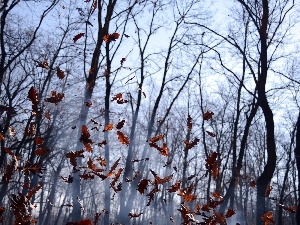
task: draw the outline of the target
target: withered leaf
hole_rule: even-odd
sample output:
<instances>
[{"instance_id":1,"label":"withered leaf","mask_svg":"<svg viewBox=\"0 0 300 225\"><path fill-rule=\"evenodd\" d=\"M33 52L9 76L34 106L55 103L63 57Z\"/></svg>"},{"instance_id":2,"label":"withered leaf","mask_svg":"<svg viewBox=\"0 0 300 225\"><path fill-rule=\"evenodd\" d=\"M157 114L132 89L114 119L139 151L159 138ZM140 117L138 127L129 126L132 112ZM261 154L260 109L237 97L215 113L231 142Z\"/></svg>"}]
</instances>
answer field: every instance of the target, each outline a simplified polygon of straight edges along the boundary
<instances>
[{"instance_id":1,"label":"withered leaf","mask_svg":"<svg viewBox=\"0 0 300 225\"><path fill-rule=\"evenodd\" d=\"M130 219L134 217L138 217L144 213L138 213L140 214L131 213L131 212L127 215L131 218Z\"/></svg>"},{"instance_id":2,"label":"withered leaf","mask_svg":"<svg viewBox=\"0 0 300 225\"><path fill-rule=\"evenodd\" d=\"M272 186L268 185L265 193L265 197L269 197L270 193L272 189Z\"/></svg>"},{"instance_id":3,"label":"withered leaf","mask_svg":"<svg viewBox=\"0 0 300 225\"><path fill-rule=\"evenodd\" d=\"M111 33L113 34L108 34L104 35L103 40L107 43L111 42L112 41L116 41L116 39L118 39L120 35L119 33Z\"/></svg>"},{"instance_id":4,"label":"withered leaf","mask_svg":"<svg viewBox=\"0 0 300 225\"><path fill-rule=\"evenodd\" d=\"M121 143L127 145L129 145L129 139L125 134L120 131L117 131L118 138Z\"/></svg>"},{"instance_id":5,"label":"withered leaf","mask_svg":"<svg viewBox=\"0 0 300 225\"><path fill-rule=\"evenodd\" d=\"M90 138L90 134L87 127L84 125L82 125L81 134L81 136L79 140L83 143L85 147L88 152L92 152L92 146L90 146L94 143L93 142Z\"/></svg>"},{"instance_id":6,"label":"withered leaf","mask_svg":"<svg viewBox=\"0 0 300 225\"><path fill-rule=\"evenodd\" d=\"M64 94L63 93L59 93L55 91L51 91L50 93L51 97L45 99L46 102L54 103L56 105L61 101L63 100L64 96Z\"/></svg>"},{"instance_id":7,"label":"withered leaf","mask_svg":"<svg viewBox=\"0 0 300 225\"><path fill-rule=\"evenodd\" d=\"M228 209L225 215L226 218L228 218L234 215L235 214L236 214L234 210L232 209Z\"/></svg>"},{"instance_id":8,"label":"withered leaf","mask_svg":"<svg viewBox=\"0 0 300 225\"><path fill-rule=\"evenodd\" d=\"M154 183L159 184L163 184L170 181L172 179L173 175L173 174L170 175L164 178L161 178L152 170L149 171L152 173L155 178L155 179Z\"/></svg>"},{"instance_id":9,"label":"withered leaf","mask_svg":"<svg viewBox=\"0 0 300 225\"><path fill-rule=\"evenodd\" d=\"M35 150L34 154L40 156L46 155L49 151L49 149L42 147L40 148L39 148L36 150Z\"/></svg>"},{"instance_id":10,"label":"withered leaf","mask_svg":"<svg viewBox=\"0 0 300 225\"><path fill-rule=\"evenodd\" d=\"M38 190L39 190L43 187L43 183L38 183L40 184L36 184L38 185L31 190L29 190L27 195L26 196L27 199L31 199L32 196L38 192Z\"/></svg>"},{"instance_id":11,"label":"withered leaf","mask_svg":"<svg viewBox=\"0 0 300 225\"><path fill-rule=\"evenodd\" d=\"M261 216L262 222L263 220L264 225L269 225L271 222L271 224L275 224L274 220L273 219L273 213L270 211Z\"/></svg>"},{"instance_id":12,"label":"withered leaf","mask_svg":"<svg viewBox=\"0 0 300 225\"><path fill-rule=\"evenodd\" d=\"M138 187L137 190L141 193L139 194L144 194L144 191L148 189L147 188L149 180L147 179L143 179L138 183Z\"/></svg>"},{"instance_id":13,"label":"withered leaf","mask_svg":"<svg viewBox=\"0 0 300 225\"><path fill-rule=\"evenodd\" d=\"M85 35L85 33L80 33L76 35L75 35L73 39L74 43L79 39Z\"/></svg>"},{"instance_id":14,"label":"withered leaf","mask_svg":"<svg viewBox=\"0 0 300 225\"><path fill-rule=\"evenodd\" d=\"M187 126L189 130L192 130L192 119L190 115L188 115L187 122Z\"/></svg>"},{"instance_id":15,"label":"withered leaf","mask_svg":"<svg viewBox=\"0 0 300 225\"><path fill-rule=\"evenodd\" d=\"M58 67L57 68L57 76L59 79L63 79L65 76L63 71Z\"/></svg>"},{"instance_id":16,"label":"withered leaf","mask_svg":"<svg viewBox=\"0 0 300 225\"><path fill-rule=\"evenodd\" d=\"M191 142L188 141L190 140L185 140L184 143L186 146L185 147L185 151L187 151L197 145L197 143L201 140L197 138L196 138Z\"/></svg>"},{"instance_id":17,"label":"withered leaf","mask_svg":"<svg viewBox=\"0 0 300 225\"><path fill-rule=\"evenodd\" d=\"M120 129L124 126L125 120L121 120L121 122L120 120L116 126L116 129Z\"/></svg>"},{"instance_id":18,"label":"withered leaf","mask_svg":"<svg viewBox=\"0 0 300 225\"><path fill-rule=\"evenodd\" d=\"M113 129L113 124L107 124L104 129L103 132L108 131Z\"/></svg>"},{"instance_id":19,"label":"withered leaf","mask_svg":"<svg viewBox=\"0 0 300 225\"><path fill-rule=\"evenodd\" d=\"M115 101L116 100L118 104L123 104L128 102L128 100L124 100L123 97L122 93L119 93L117 94L113 97L111 101Z\"/></svg>"},{"instance_id":20,"label":"withered leaf","mask_svg":"<svg viewBox=\"0 0 300 225\"><path fill-rule=\"evenodd\" d=\"M70 183L74 182L73 181L73 178L70 174L68 177L64 177L60 176L60 178L62 178L65 182Z\"/></svg>"},{"instance_id":21,"label":"withered leaf","mask_svg":"<svg viewBox=\"0 0 300 225\"><path fill-rule=\"evenodd\" d=\"M215 113L211 112L208 111L204 113L203 116L203 120L207 120L211 119L214 114Z\"/></svg>"},{"instance_id":22,"label":"withered leaf","mask_svg":"<svg viewBox=\"0 0 300 225\"><path fill-rule=\"evenodd\" d=\"M216 136L213 132L207 131L206 131L208 135L212 137L216 137Z\"/></svg>"},{"instance_id":23,"label":"withered leaf","mask_svg":"<svg viewBox=\"0 0 300 225\"><path fill-rule=\"evenodd\" d=\"M154 143L158 141L163 139L164 137L164 135L163 134L150 138L149 142Z\"/></svg>"},{"instance_id":24,"label":"withered leaf","mask_svg":"<svg viewBox=\"0 0 300 225\"><path fill-rule=\"evenodd\" d=\"M280 205L283 209L292 213L295 213L297 209L297 206L293 205L295 206L289 206L289 207L282 204L279 204L279 207Z\"/></svg>"},{"instance_id":25,"label":"withered leaf","mask_svg":"<svg viewBox=\"0 0 300 225\"><path fill-rule=\"evenodd\" d=\"M49 112L46 112L45 117L46 119L51 120L51 117Z\"/></svg>"}]
</instances>

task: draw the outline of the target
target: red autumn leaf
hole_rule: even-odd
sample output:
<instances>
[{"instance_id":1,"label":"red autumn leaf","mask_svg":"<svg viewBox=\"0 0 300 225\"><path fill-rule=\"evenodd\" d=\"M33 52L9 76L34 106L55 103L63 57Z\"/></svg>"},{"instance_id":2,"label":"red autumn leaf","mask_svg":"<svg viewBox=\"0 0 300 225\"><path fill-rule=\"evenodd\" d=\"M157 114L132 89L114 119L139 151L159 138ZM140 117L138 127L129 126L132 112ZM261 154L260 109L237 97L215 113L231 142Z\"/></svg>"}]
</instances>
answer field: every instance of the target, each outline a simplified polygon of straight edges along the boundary
<instances>
[{"instance_id":1,"label":"red autumn leaf","mask_svg":"<svg viewBox=\"0 0 300 225\"><path fill-rule=\"evenodd\" d=\"M115 186L116 182L118 181L120 177L122 172L123 172L124 169L123 168L119 168L118 172L116 174L115 172L115 177L113 179L110 184L111 186Z\"/></svg>"},{"instance_id":2,"label":"red autumn leaf","mask_svg":"<svg viewBox=\"0 0 300 225\"><path fill-rule=\"evenodd\" d=\"M200 209L201 211L201 207L200 204L197 203L196 206L195 214L198 215L200 215L201 214Z\"/></svg>"},{"instance_id":3,"label":"red autumn leaf","mask_svg":"<svg viewBox=\"0 0 300 225\"><path fill-rule=\"evenodd\" d=\"M104 170L105 169L97 168L96 163L95 165L93 161L90 157L87 163L88 164L88 168L95 172L103 172Z\"/></svg>"},{"instance_id":4,"label":"red autumn leaf","mask_svg":"<svg viewBox=\"0 0 300 225\"><path fill-rule=\"evenodd\" d=\"M159 184L163 184L170 181L172 179L173 175L173 174L170 175L164 178L161 178L152 170L149 171L152 173L155 178L155 179L154 183Z\"/></svg>"},{"instance_id":5,"label":"red autumn leaf","mask_svg":"<svg viewBox=\"0 0 300 225\"><path fill-rule=\"evenodd\" d=\"M149 142L154 143L158 141L163 139L164 137L164 135L162 134L160 135L159 135L155 137L150 138Z\"/></svg>"},{"instance_id":6,"label":"red autumn leaf","mask_svg":"<svg viewBox=\"0 0 300 225\"><path fill-rule=\"evenodd\" d=\"M63 79L65 76L63 71L58 67L57 68L57 76L59 79Z\"/></svg>"},{"instance_id":7,"label":"red autumn leaf","mask_svg":"<svg viewBox=\"0 0 300 225\"><path fill-rule=\"evenodd\" d=\"M123 64L126 60L126 58L122 58L120 61L122 67L123 65Z\"/></svg>"},{"instance_id":8,"label":"red autumn leaf","mask_svg":"<svg viewBox=\"0 0 300 225\"><path fill-rule=\"evenodd\" d=\"M216 137L217 136L213 133L209 131L206 131L208 135L212 137Z\"/></svg>"},{"instance_id":9,"label":"red autumn leaf","mask_svg":"<svg viewBox=\"0 0 300 225\"><path fill-rule=\"evenodd\" d=\"M192 130L192 119L190 115L188 115L187 122L187 126L189 130Z\"/></svg>"},{"instance_id":10,"label":"red autumn leaf","mask_svg":"<svg viewBox=\"0 0 300 225\"><path fill-rule=\"evenodd\" d=\"M264 225L269 225L271 222L271 224L275 224L274 220L273 219L273 213L270 211L261 216L262 222L263 220Z\"/></svg>"},{"instance_id":11,"label":"red autumn leaf","mask_svg":"<svg viewBox=\"0 0 300 225\"><path fill-rule=\"evenodd\" d=\"M0 134L0 141L4 141L5 139L5 138L1 132Z\"/></svg>"},{"instance_id":12,"label":"red autumn leaf","mask_svg":"<svg viewBox=\"0 0 300 225\"><path fill-rule=\"evenodd\" d=\"M234 210L232 209L228 209L225 215L226 218L228 218L234 215L235 214L236 214Z\"/></svg>"},{"instance_id":13,"label":"red autumn leaf","mask_svg":"<svg viewBox=\"0 0 300 225\"><path fill-rule=\"evenodd\" d=\"M85 147L88 152L92 152L92 146L90 146L94 143L93 142L90 138L90 134L87 127L84 125L82 125L81 137L80 137L79 141L83 143Z\"/></svg>"},{"instance_id":14,"label":"red autumn leaf","mask_svg":"<svg viewBox=\"0 0 300 225\"><path fill-rule=\"evenodd\" d=\"M207 120L211 119L214 114L213 112L205 112L203 115L203 120Z\"/></svg>"},{"instance_id":15,"label":"red autumn leaf","mask_svg":"<svg viewBox=\"0 0 300 225\"><path fill-rule=\"evenodd\" d=\"M120 35L119 33L115 33L111 34L108 34L104 35L103 40L107 43L111 42L112 41L116 41L116 39L118 39Z\"/></svg>"},{"instance_id":16,"label":"red autumn leaf","mask_svg":"<svg viewBox=\"0 0 300 225\"><path fill-rule=\"evenodd\" d=\"M107 124L104 129L103 132L108 131L113 129L113 124Z\"/></svg>"},{"instance_id":17,"label":"red autumn leaf","mask_svg":"<svg viewBox=\"0 0 300 225\"><path fill-rule=\"evenodd\" d=\"M32 122L29 124L29 128L25 131L25 135L28 136L34 136L36 132L36 127L34 122Z\"/></svg>"},{"instance_id":18,"label":"red autumn leaf","mask_svg":"<svg viewBox=\"0 0 300 225\"><path fill-rule=\"evenodd\" d=\"M121 122L120 120L116 126L116 129L120 129L124 126L125 120L122 120Z\"/></svg>"},{"instance_id":19,"label":"red autumn leaf","mask_svg":"<svg viewBox=\"0 0 300 225\"><path fill-rule=\"evenodd\" d=\"M215 212L214 213L214 217L216 222L220 224L226 224L226 219L223 214Z\"/></svg>"},{"instance_id":20,"label":"red autumn leaf","mask_svg":"<svg viewBox=\"0 0 300 225\"><path fill-rule=\"evenodd\" d=\"M74 43L79 39L85 35L85 33L80 33L76 35L75 35L73 39Z\"/></svg>"},{"instance_id":21,"label":"red autumn leaf","mask_svg":"<svg viewBox=\"0 0 300 225\"><path fill-rule=\"evenodd\" d=\"M75 169L77 165L77 162L76 158L79 157L84 158L84 154L83 156L84 151L83 149L81 150L73 152L75 151L73 151L66 153L66 157L70 159L70 162Z\"/></svg>"},{"instance_id":22,"label":"red autumn leaf","mask_svg":"<svg viewBox=\"0 0 300 225\"><path fill-rule=\"evenodd\" d=\"M64 96L64 94L63 93L59 93L55 91L51 91L50 93L51 97L50 98L46 98L45 101L47 102L54 103L56 105L61 101L63 100Z\"/></svg>"},{"instance_id":23,"label":"red autumn leaf","mask_svg":"<svg viewBox=\"0 0 300 225\"><path fill-rule=\"evenodd\" d=\"M104 157L103 159L100 155L100 157L96 159L101 166L106 166L106 161Z\"/></svg>"},{"instance_id":24,"label":"red autumn leaf","mask_svg":"<svg viewBox=\"0 0 300 225\"><path fill-rule=\"evenodd\" d=\"M138 187L137 190L141 193L139 194L144 194L144 190L147 190L147 188L149 180L145 179L143 179L138 183Z\"/></svg>"},{"instance_id":25,"label":"red autumn leaf","mask_svg":"<svg viewBox=\"0 0 300 225\"><path fill-rule=\"evenodd\" d=\"M131 218L130 219L134 217L138 217L144 213L138 213L140 214L131 213L131 212L127 215Z\"/></svg>"},{"instance_id":26,"label":"red autumn leaf","mask_svg":"<svg viewBox=\"0 0 300 225\"><path fill-rule=\"evenodd\" d=\"M98 4L97 0L94 0L92 6L92 11L96 10L97 8L97 4Z\"/></svg>"},{"instance_id":27,"label":"red autumn leaf","mask_svg":"<svg viewBox=\"0 0 300 225\"><path fill-rule=\"evenodd\" d=\"M117 131L118 138L121 143L127 145L129 145L129 139L125 134L120 131Z\"/></svg>"},{"instance_id":28,"label":"red autumn leaf","mask_svg":"<svg viewBox=\"0 0 300 225\"><path fill-rule=\"evenodd\" d=\"M211 170L213 168L213 164L216 162L218 154L217 152L212 152L208 158L206 159L206 163L205 165L207 169Z\"/></svg>"}]
</instances>

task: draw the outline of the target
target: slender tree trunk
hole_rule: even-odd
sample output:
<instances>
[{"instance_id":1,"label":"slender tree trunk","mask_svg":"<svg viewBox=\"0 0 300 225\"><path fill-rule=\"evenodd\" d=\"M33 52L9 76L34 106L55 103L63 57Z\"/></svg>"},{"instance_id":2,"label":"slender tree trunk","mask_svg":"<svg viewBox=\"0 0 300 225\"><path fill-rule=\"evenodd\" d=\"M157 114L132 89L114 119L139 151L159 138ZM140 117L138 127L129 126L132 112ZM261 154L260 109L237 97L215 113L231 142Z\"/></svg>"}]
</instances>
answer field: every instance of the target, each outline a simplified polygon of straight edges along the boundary
<instances>
[{"instance_id":1,"label":"slender tree trunk","mask_svg":"<svg viewBox=\"0 0 300 225\"><path fill-rule=\"evenodd\" d=\"M297 225L300 225L300 200L299 202L300 196L300 111L299 113L296 126L297 126L296 139L296 146L294 152L295 153L296 165L298 173L298 178L297 176L298 184L298 200L296 214L296 221Z\"/></svg>"}]
</instances>

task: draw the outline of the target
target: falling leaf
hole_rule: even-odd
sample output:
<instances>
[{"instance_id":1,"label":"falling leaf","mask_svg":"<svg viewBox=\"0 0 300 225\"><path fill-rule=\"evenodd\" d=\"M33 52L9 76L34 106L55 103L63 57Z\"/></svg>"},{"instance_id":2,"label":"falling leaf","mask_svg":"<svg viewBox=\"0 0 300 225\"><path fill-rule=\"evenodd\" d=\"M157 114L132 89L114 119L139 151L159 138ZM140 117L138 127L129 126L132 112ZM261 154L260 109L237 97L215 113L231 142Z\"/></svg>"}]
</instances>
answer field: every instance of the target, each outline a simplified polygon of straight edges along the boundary
<instances>
[{"instance_id":1,"label":"falling leaf","mask_svg":"<svg viewBox=\"0 0 300 225\"><path fill-rule=\"evenodd\" d=\"M163 134L150 138L149 142L154 143L158 141L163 139L164 137L164 135Z\"/></svg>"},{"instance_id":2,"label":"falling leaf","mask_svg":"<svg viewBox=\"0 0 300 225\"><path fill-rule=\"evenodd\" d=\"M122 93L119 93L115 95L111 101L115 101L116 100L118 104L123 104L128 102L128 100L124 100L123 97Z\"/></svg>"},{"instance_id":3,"label":"falling leaf","mask_svg":"<svg viewBox=\"0 0 300 225\"><path fill-rule=\"evenodd\" d=\"M46 119L51 120L51 117L49 112L46 112L45 117Z\"/></svg>"},{"instance_id":4,"label":"falling leaf","mask_svg":"<svg viewBox=\"0 0 300 225\"><path fill-rule=\"evenodd\" d=\"M118 138L121 143L127 145L129 145L129 139L125 134L120 131L117 131Z\"/></svg>"},{"instance_id":5,"label":"falling leaf","mask_svg":"<svg viewBox=\"0 0 300 225\"><path fill-rule=\"evenodd\" d=\"M35 150L34 154L40 156L46 155L49 151L49 149L42 147L40 148L39 148L36 150Z\"/></svg>"},{"instance_id":6,"label":"falling leaf","mask_svg":"<svg viewBox=\"0 0 300 225\"><path fill-rule=\"evenodd\" d=\"M120 61L121 66L123 66L123 64L126 60L126 58L122 58Z\"/></svg>"},{"instance_id":7,"label":"falling leaf","mask_svg":"<svg viewBox=\"0 0 300 225\"><path fill-rule=\"evenodd\" d=\"M0 134L0 141L4 141L5 139L5 138L1 132Z\"/></svg>"},{"instance_id":8,"label":"falling leaf","mask_svg":"<svg viewBox=\"0 0 300 225\"><path fill-rule=\"evenodd\" d=\"M119 33L115 33L111 34L108 34L104 35L103 39L106 43L110 43L112 41L116 41L116 39L118 39L120 35Z\"/></svg>"},{"instance_id":9,"label":"falling leaf","mask_svg":"<svg viewBox=\"0 0 300 225\"><path fill-rule=\"evenodd\" d=\"M228 209L225 215L226 218L228 218L234 215L235 214L236 214L234 210L232 209Z\"/></svg>"},{"instance_id":10,"label":"falling leaf","mask_svg":"<svg viewBox=\"0 0 300 225\"><path fill-rule=\"evenodd\" d=\"M167 189L169 193L170 192L177 192L180 188L180 186L181 180L180 180L176 181L177 182L173 185L171 185L171 187Z\"/></svg>"},{"instance_id":11,"label":"falling leaf","mask_svg":"<svg viewBox=\"0 0 300 225\"><path fill-rule=\"evenodd\" d=\"M140 214L131 213L131 212L127 215L131 218L130 219L134 217L138 217L144 213L138 213Z\"/></svg>"},{"instance_id":12,"label":"falling leaf","mask_svg":"<svg viewBox=\"0 0 300 225\"><path fill-rule=\"evenodd\" d=\"M207 120L211 119L214 114L213 112L205 112L203 115L203 120Z\"/></svg>"},{"instance_id":13,"label":"falling leaf","mask_svg":"<svg viewBox=\"0 0 300 225\"><path fill-rule=\"evenodd\" d=\"M127 38L131 37L130 36L124 33L124 36Z\"/></svg>"},{"instance_id":14,"label":"falling leaf","mask_svg":"<svg viewBox=\"0 0 300 225\"><path fill-rule=\"evenodd\" d=\"M153 175L155 177L155 181L153 181L157 184L163 184L170 181L172 179L173 175L172 173L171 175L164 177L166 178L160 178L154 171L150 169L150 171Z\"/></svg>"},{"instance_id":15,"label":"falling leaf","mask_svg":"<svg viewBox=\"0 0 300 225\"><path fill-rule=\"evenodd\" d=\"M120 120L116 126L116 129L120 129L124 126L125 120L122 120L121 122Z\"/></svg>"},{"instance_id":16,"label":"falling leaf","mask_svg":"<svg viewBox=\"0 0 300 225\"><path fill-rule=\"evenodd\" d=\"M82 125L81 133L81 137L80 137L79 141L83 143L85 147L88 152L92 152L92 144L94 143L90 138L90 134L87 127L84 125Z\"/></svg>"},{"instance_id":17,"label":"falling leaf","mask_svg":"<svg viewBox=\"0 0 300 225\"><path fill-rule=\"evenodd\" d=\"M190 140L185 140L184 142L185 146L186 144L185 151L187 151L197 145L197 143L201 140L197 138L195 138L194 141L190 142L188 141Z\"/></svg>"},{"instance_id":18,"label":"falling leaf","mask_svg":"<svg viewBox=\"0 0 300 225\"><path fill-rule=\"evenodd\" d=\"M217 136L213 133L209 131L206 131L208 135L212 137L216 137Z\"/></svg>"},{"instance_id":19,"label":"falling leaf","mask_svg":"<svg viewBox=\"0 0 300 225\"><path fill-rule=\"evenodd\" d=\"M269 225L271 222L271 224L275 224L274 220L273 219L273 213L270 211L261 216L262 222L263 220L264 225Z\"/></svg>"},{"instance_id":20,"label":"falling leaf","mask_svg":"<svg viewBox=\"0 0 300 225\"><path fill-rule=\"evenodd\" d=\"M104 129L103 132L108 131L113 129L113 124L107 124Z\"/></svg>"},{"instance_id":21,"label":"falling leaf","mask_svg":"<svg viewBox=\"0 0 300 225\"><path fill-rule=\"evenodd\" d=\"M44 142L44 140L40 137L36 137L34 141L37 146L38 144L38 146L43 144Z\"/></svg>"},{"instance_id":22,"label":"falling leaf","mask_svg":"<svg viewBox=\"0 0 300 225\"><path fill-rule=\"evenodd\" d=\"M76 35L75 35L73 39L74 43L79 39L85 35L85 33L80 33Z\"/></svg>"},{"instance_id":23,"label":"falling leaf","mask_svg":"<svg viewBox=\"0 0 300 225\"><path fill-rule=\"evenodd\" d=\"M215 191L215 192L212 193L212 196L216 198L223 198L222 195Z\"/></svg>"},{"instance_id":24,"label":"falling leaf","mask_svg":"<svg viewBox=\"0 0 300 225\"><path fill-rule=\"evenodd\" d=\"M188 115L187 122L187 126L189 130L192 130L192 119L190 115Z\"/></svg>"},{"instance_id":25,"label":"falling leaf","mask_svg":"<svg viewBox=\"0 0 300 225\"><path fill-rule=\"evenodd\" d=\"M61 101L63 100L64 96L64 94L63 93L59 93L55 91L51 91L50 93L51 97L50 98L46 98L45 101L47 102L54 103L56 105Z\"/></svg>"},{"instance_id":26,"label":"falling leaf","mask_svg":"<svg viewBox=\"0 0 300 225\"><path fill-rule=\"evenodd\" d=\"M35 60L36 64L37 62L37 67L40 67L46 69L50 69L47 59L45 59L41 62Z\"/></svg>"},{"instance_id":27,"label":"falling leaf","mask_svg":"<svg viewBox=\"0 0 300 225\"><path fill-rule=\"evenodd\" d=\"M265 193L265 197L269 197L271 190L273 189L272 186L268 185Z\"/></svg>"},{"instance_id":28,"label":"falling leaf","mask_svg":"<svg viewBox=\"0 0 300 225\"><path fill-rule=\"evenodd\" d=\"M7 127L9 128L9 134L10 136L14 136L16 133L15 129L11 126Z\"/></svg>"},{"instance_id":29,"label":"falling leaf","mask_svg":"<svg viewBox=\"0 0 300 225\"><path fill-rule=\"evenodd\" d=\"M147 188L149 180L147 179L143 179L138 183L138 187L137 190L141 193L139 194L144 194L144 190L147 190Z\"/></svg>"},{"instance_id":30,"label":"falling leaf","mask_svg":"<svg viewBox=\"0 0 300 225\"><path fill-rule=\"evenodd\" d=\"M297 206L293 205L295 206L291 206L289 207L282 204L279 204L279 207L280 205L283 209L292 213L295 213L297 209Z\"/></svg>"},{"instance_id":31,"label":"falling leaf","mask_svg":"<svg viewBox=\"0 0 300 225\"><path fill-rule=\"evenodd\" d=\"M254 180L253 179L250 183L250 187L254 188L256 185L256 181Z\"/></svg>"},{"instance_id":32,"label":"falling leaf","mask_svg":"<svg viewBox=\"0 0 300 225\"><path fill-rule=\"evenodd\" d=\"M63 71L58 67L57 68L57 75L59 79L63 79L65 76Z\"/></svg>"},{"instance_id":33,"label":"falling leaf","mask_svg":"<svg viewBox=\"0 0 300 225\"><path fill-rule=\"evenodd\" d=\"M87 107L91 107L92 106L92 102L84 102Z\"/></svg>"}]
</instances>

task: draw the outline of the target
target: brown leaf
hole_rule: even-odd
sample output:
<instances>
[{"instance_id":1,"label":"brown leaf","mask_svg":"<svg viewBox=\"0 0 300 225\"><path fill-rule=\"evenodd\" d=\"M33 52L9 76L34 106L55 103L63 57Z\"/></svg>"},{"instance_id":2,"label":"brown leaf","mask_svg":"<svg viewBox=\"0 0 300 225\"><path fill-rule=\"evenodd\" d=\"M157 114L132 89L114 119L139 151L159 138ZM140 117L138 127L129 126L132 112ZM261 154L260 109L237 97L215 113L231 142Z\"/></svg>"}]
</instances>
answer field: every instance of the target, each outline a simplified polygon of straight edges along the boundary
<instances>
[{"instance_id":1,"label":"brown leaf","mask_svg":"<svg viewBox=\"0 0 300 225\"><path fill-rule=\"evenodd\" d=\"M177 192L180 188L180 186L181 180L180 180L176 181L177 182L173 185L171 185L171 186L168 190L167 188L168 192Z\"/></svg>"},{"instance_id":2,"label":"brown leaf","mask_svg":"<svg viewBox=\"0 0 300 225\"><path fill-rule=\"evenodd\" d=\"M216 198L223 198L222 195L215 191L215 192L212 193L212 196Z\"/></svg>"},{"instance_id":3,"label":"brown leaf","mask_svg":"<svg viewBox=\"0 0 300 225\"><path fill-rule=\"evenodd\" d=\"M262 222L263 220L264 225L269 225L271 222L271 224L275 224L274 220L273 219L273 213L270 211L261 216Z\"/></svg>"},{"instance_id":4,"label":"brown leaf","mask_svg":"<svg viewBox=\"0 0 300 225\"><path fill-rule=\"evenodd\" d=\"M37 146L38 144L38 146L43 144L44 142L44 140L40 137L36 137L34 141Z\"/></svg>"},{"instance_id":5,"label":"brown leaf","mask_svg":"<svg viewBox=\"0 0 300 225\"><path fill-rule=\"evenodd\" d=\"M138 213L140 214L131 213L131 212L127 215L130 216L130 219L134 217L138 217L144 213Z\"/></svg>"},{"instance_id":6,"label":"brown leaf","mask_svg":"<svg viewBox=\"0 0 300 225\"><path fill-rule=\"evenodd\" d=\"M190 115L188 115L187 122L187 126L189 130L192 130L192 119Z\"/></svg>"},{"instance_id":7,"label":"brown leaf","mask_svg":"<svg viewBox=\"0 0 300 225\"><path fill-rule=\"evenodd\" d=\"M120 61L122 67L123 65L123 64L126 60L126 58L122 58Z\"/></svg>"},{"instance_id":8,"label":"brown leaf","mask_svg":"<svg viewBox=\"0 0 300 225\"><path fill-rule=\"evenodd\" d=\"M113 129L113 124L107 124L104 129L103 132L108 131Z\"/></svg>"},{"instance_id":9,"label":"brown leaf","mask_svg":"<svg viewBox=\"0 0 300 225\"><path fill-rule=\"evenodd\" d=\"M51 120L51 117L49 112L46 112L45 117L46 119Z\"/></svg>"},{"instance_id":10,"label":"brown leaf","mask_svg":"<svg viewBox=\"0 0 300 225\"><path fill-rule=\"evenodd\" d=\"M35 150L34 154L40 156L46 155L49 151L49 149L41 147L42 148L37 148L39 149Z\"/></svg>"},{"instance_id":11,"label":"brown leaf","mask_svg":"<svg viewBox=\"0 0 300 225\"><path fill-rule=\"evenodd\" d=\"M125 120L122 120L121 122L120 120L116 126L116 129L120 129L124 126Z\"/></svg>"},{"instance_id":12,"label":"brown leaf","mask_svg":"<svg viewBox=\"0 0 300 225\"><path fill-rule=\"evenodd\" d=\"M194 141L190 142L188 141L190 140L185 140L184 142L185 146L186 144L185 151L187 151L197 145L197 143L201 140L197 138L195 138Z\"/></svg>"},{"instance_id":13,"label":"brown leaf","mask_svg":"<svg viewBox=\"0 0 300 225\"><path fill-rule=\"evenodd\" d=\"M0 141L4 141L5 139L5 138L1 132L0 134Z\"/></svg>"},{"instance_id":14,"label":"brown leaf","mask_svg":"<svg viewBox=\"0 0 300 225\"><path fill-rule=\"evenodd\" d=\"M272 186L268 185L265 193L265 197L269 197L270 193L272 189Z\"/></svg>"},{"instance_id":15,"label":"brown leaf","mask_svg":"<svg viewBox=\"0 0 300 225\"><path fill-rule=\"evenodd\" d=\"M256 185L256 181L254 180L253 179L250 183L250 187L254 188Z\"/></svg>"},{"instance_id":16,"label":"brown leaf","mask_svg":"<svg viewBox=\"0 0 300 225\"><path fill-rule=\"evenodd\" d=\"M228 209L225 215L226 218L228 218L234 215L235 214L236 214L234 210L232 209Z\"/></svg>"},{"instance_id":17,"label":"brown leaf","mask_svg":"<svg viewBox=\"0 0 300 225\"><path fill-rule=\"evenodd\" d=\"M206 131L208 135L212 137L216 137L217 136L213 133L209 131Z\"/></svg>"},{"instance_id":18,"label":"brown leaf","mask_svg":"<svg viewBox=\"0 0 300 225\"><path fill-rule=\"evenodd\" d=\"M147 190L147 188L149 180L145 179L143 179L138 183L138 187L137 190L141 193L139 194L144 194L144 190Z\"/></svg>"},{"instance_id":19,"label":"brown leaf","mask_svg":"<svg viewBox=\"0 0 300 225\"><path fill-rule=\"evenodd\" d=\"M80 33L76 35L75 35L73 39L74 43L79 39L85 35L85 33Z\"/></svg>"},{"instance_id":20,"label":"brown leaf","mask_svg":"<svg viewBox=\"0 0 300 225\"><path fill-rule=\"evenodd\" d=\"M108 34L104 35L103 40L107 43L111 42L112 41L116 41L116 39L118 39L120 35L119 33L115 33L111 34Z\"/></svg>"},{"instance_id":21,"label":"brown leaf","mask_svg":"<svg viewBox=\"0 0 300 225\"><path fill-rule=\"evenodd\" d=\"M50 93L51 97L49 98L43 99L47 102L54 103L56 105L61 101L63 100L64 96L64 94L63 93L59 93L55 91L51 91Z\"/></svg>"},{"instance_id":22,"label":"brown leaf","mask_svg":"<svg viewBox=\"0 0 300 225\"><path fill-rule=\"evenodd\" d=\"M125 134L120 131L117 131L118 138L121 143L127 145L129 145L129 139Z\"/></svg>"},{"instance_id":23,"label":"brown leaf","mask_svg":"<svg viewBox=\"0 0 300 225\"><path fill-rule=\"evenodd\" d=\"M203 120L207 120L211 119L214 114L213 112L205 112L203 115Z\"/></svg>"},{"instance_id":24,"label":"brown leaf","mask_svg":"<svg viewBox=\"0 0 300 225\"><path fill-rule=\"evenodd\" d=\"M293 205L295 206L291 206L289 207L282 204L279 204L279 207L280 205L283 209L292 213L295 213L297 209L297 206Z\"/></svg>"},{"instance_id":25,"label":"brown leaf","mask_svg":"<svg viewBox=\"0 0 300 225\"><path fill-rule=\"evenodd\" d=\"M149 142L154 143L158 141L163 139L164 137L164 135L162 134L160 135L159 135L155 137L150 138Z\"/></svg>"},{"instance_id":26,"label":"brown leaf","mask_svg":"<svg viewBox=\"0 0 300 225\"><path fill-rule=\"evenodd\" d=\"M154 171L150 169L150 171L153 175L155 177L155 181L153 181L157 184L163 184L170 181L172 179L173 175L173 174L170 175L164 178L160 178Z\"/></svg>"},{"instance_id":27,"label":"brown leaf","mask_svg":"<svg viewBox=\"0 0 300 225\"><path fill-rule=\"evenodd\" d=\"M115 101L116 100L118 104L123 104L128 102L128 100L124 100L123 97L122 93L119 93L117 94L113 97L111 101Z\"/></svg>"},{"instance_id":28,"label":"brown leaf","mask_svg":"<svg viewBox=\"0 0 300 225\"><path fill-rule=\"evenodd\" d=\"M65 76L63 71L58 67L57 68L57 76L59 79L63 79Z\"/></svg>"}]
</instances>

